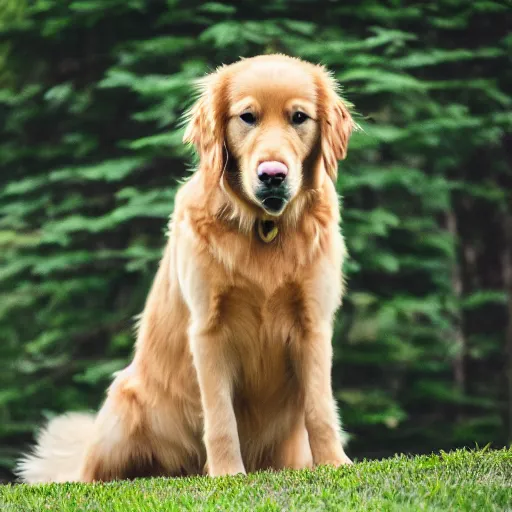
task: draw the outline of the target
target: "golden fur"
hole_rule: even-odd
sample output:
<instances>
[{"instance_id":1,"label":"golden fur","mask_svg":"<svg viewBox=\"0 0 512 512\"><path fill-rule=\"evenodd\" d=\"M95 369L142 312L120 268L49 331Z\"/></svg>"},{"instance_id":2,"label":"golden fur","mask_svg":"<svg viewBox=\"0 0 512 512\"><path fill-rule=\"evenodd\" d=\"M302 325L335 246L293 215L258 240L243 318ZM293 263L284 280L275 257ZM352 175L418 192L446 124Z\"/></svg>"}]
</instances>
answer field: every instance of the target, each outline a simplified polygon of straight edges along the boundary
<instances>
[{"instance_id":1,"label":"golden fur","mask_svg":"<svg viewBox=\"0 0 512 512\"><path fill-rule=\"evenodd\" d=\"M139 324L134 361L117 375L97 416L71 415L53 420L39 439L35 452L22 460L17 470L24 481L102 481L147 475L234 474L266 468L302 468L316 464L350 464L342 446L339 422L331 387L331 342L333 315L340 304L343 290L341 270L346 248L339 230L339 206L334 184L338 160L345 157L353 121L326 69L279 54L245 59L217 70L201 82L201 94L190 114L184 140L195 145L200 157L199 169L179 190L169 228L169 239ZM257 163L269 160L284 162L288 168L289 199L282 213L267 212L255 195ZM279 228L276 239L267 245L257 236L256 222L267 219ZM299 109L309 117L302 125L291 125L290 116ZM238 117L249 110L259 121L250 127Z\"/></svg>"}]
</instances>

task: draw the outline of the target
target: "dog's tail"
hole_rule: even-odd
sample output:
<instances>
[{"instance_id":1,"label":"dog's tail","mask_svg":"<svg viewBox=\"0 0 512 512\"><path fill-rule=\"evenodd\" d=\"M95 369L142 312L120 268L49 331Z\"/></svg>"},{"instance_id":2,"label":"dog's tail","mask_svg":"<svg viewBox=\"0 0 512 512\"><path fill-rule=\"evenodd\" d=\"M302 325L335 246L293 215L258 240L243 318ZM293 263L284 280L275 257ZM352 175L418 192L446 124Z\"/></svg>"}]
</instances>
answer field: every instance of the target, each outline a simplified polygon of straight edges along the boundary
<instances>
[{"instance_id":1,"label":"dog's tail","mask_svg":"<svg viewBox=\"0 0 512 512\"><path fill-rule=\"evenodd\" d=\"M38 434L37 443L31 453L26 454L18 461L15 471L20 480L26 483L38 483L78 481L87 446L92 437L95 416L87 413L70 413L52 419L45 428Z\"/></svg>"}]
</instances>

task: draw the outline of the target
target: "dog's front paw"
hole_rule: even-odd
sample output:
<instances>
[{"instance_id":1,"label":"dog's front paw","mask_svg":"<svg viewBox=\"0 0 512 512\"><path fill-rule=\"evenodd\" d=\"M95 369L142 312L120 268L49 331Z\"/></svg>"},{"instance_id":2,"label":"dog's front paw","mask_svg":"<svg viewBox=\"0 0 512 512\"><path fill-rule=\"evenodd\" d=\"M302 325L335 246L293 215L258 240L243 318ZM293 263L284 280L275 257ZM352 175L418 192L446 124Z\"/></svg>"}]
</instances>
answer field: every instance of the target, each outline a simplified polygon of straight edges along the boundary
<instances>
[{"instance_id":1,"label":"dog's front paw","mask_svg":"<svg viewBox=\"0 0 512 512\"><path fill-rule=\"evenodd\" d=\"M211 477L229 476L242 475L247 475L246 471L243 465L221 465L223 464L213 466L213 467L207 464L205 469L207 474Z\"/></svg>"},{"instance_id":2,"label":"dog's front paw","mask_svg":"<svg viewBox=\"0 0 512 512\"><path fill-rule=\"evenodd\" d=\"M339 467L345 465L352 465L353 463L351 459L344 453L334 456L328 456L319 460L315 461L315 465L320 466L326 465L330 466Z\"/></svg>"},{"instance_id":3,"label":"dog's front paw","mask_svg":"<svg viewBox=\"0 0 512 512\"><path fill-rule=\"evenodd\" d=\"M321 463L323 465L330 465L335 467L339 467L343 465L352 465L353 463L351 459L347 456L345 455L340 458L329 459Z\"/></svg>"}]
</instances>

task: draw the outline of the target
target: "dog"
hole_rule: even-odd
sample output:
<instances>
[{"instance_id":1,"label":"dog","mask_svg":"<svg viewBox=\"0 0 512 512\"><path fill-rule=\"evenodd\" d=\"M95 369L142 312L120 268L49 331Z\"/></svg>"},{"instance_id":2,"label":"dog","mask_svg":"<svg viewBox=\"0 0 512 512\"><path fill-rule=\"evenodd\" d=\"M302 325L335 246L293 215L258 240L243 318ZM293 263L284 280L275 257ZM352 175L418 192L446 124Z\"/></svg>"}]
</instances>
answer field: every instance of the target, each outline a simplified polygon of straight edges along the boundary
<instances>
[{"instance_id":1,"label":"dog","mask_svg":"<svg viewBox=\"0 0 512 512\"><path fill-rule=\"evenodd\" d=\"M42 432L33 451L21 458L16 471L24 482L105 481L146 476L233 475L260 470L351 464L343 448L342 434L331 384L333 318L345 291L341 267L347 252L340 229L339 205L335 185L339 160L346 157L348 141L355 125L346 102L339 96L337 83L324 67L283 55L267 55L244 59L218 69L200 81L198 98L189 113L183 141L196 147L200 166L178 190L168 232L168 241L139 322L135 351L131 364L117 374L97 415L72 413L53 419Z\"/></svg>"}]
</instances>

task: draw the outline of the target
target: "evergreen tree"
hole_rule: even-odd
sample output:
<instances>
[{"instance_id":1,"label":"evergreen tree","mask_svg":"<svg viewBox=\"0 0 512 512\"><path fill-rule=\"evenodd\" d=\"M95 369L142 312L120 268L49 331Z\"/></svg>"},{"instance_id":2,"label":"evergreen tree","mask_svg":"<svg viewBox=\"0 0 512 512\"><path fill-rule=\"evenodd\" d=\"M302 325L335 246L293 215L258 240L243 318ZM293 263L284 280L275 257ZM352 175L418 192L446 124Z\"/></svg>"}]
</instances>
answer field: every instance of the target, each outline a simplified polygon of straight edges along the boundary
<instances>
[{"instance_id":1,"label":"evergreen tree","mask_svg":"<svg viewBox=\"0 0 512 512\"><path fill-rule=\"evenodd\" d=\"M128 362L133 346L132 318L141 310L165 241L164 231L178 183L190 170L190 158L181 142L180 117L191 102L191 81L220 64L261 53L283 52L328 65L344 87L344 96L355 104L363 130L352 137L348 159L340 167L339 190L343 197L343 228L351 255L346 264L349 288L337 321L333 378L346 428L354 435L348 452L356 456L385 456L397 451L421 452L477 443L504 444L512 438L512 219L511 121L510 9L505 2L449 0L414 4L402 0L234 2L230 3L171 0L6 0L0 11L0 375L0 461L6 477L16 455L46 415L99 406L112 373Z\"/></svg>"}]
</instances>

